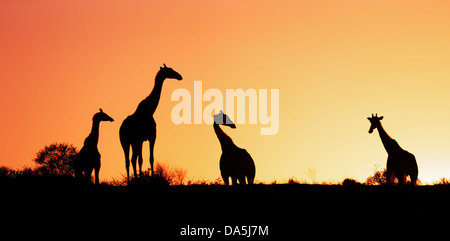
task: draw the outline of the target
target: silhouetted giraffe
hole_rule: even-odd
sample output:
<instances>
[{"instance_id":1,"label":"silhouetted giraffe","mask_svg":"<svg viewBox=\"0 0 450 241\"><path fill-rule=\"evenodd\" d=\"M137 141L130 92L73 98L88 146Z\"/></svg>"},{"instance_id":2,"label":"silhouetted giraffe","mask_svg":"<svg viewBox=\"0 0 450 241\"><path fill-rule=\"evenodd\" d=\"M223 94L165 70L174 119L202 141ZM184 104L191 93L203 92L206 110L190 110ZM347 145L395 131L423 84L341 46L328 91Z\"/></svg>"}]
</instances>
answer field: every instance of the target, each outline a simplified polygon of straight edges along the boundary
<instances>
[{"instance_id":1,"label":"silhouetted giraffe","mask_svg":"<svg viewBox=\"0 0 450 241\"><path fill-rule=\"evenodd\" d=\"M84 145L81 149L76 158L74 163L75 175L76 179L82 179L82 175L84 171L85 178L90 182L92 172L95 168L95 183L99 185L99 171L101 166L101 162L100 160L101 156L99 152L97 147L99 136L99 126L101 121L114 121L112 118L102 111L101 107L99 112L95 114L92 119L92 128L90 133L84 142Z\"/></svg>"},{"instance_id":2,"label":"silhouetted giraffe","mask_svg":"<svg viewBox=\"0 0 450 241\"><path fill-rule=\"evenodd\" d=\"M239 180L239 184L246 184L246 177L248 184L253 184L254 179L256 170L255 169L255 165L253 160L249 153L244 149L237 147L229 136L225 134L219 126L220 125L228 126L232 128L236 128L235 124L231 121L227 115L220 111L220 113L214 116L214 120L213 127L221 145L222 153L220 160L220 165L221 175L224 181L225 185L229 186L229 179L231 176L232 183L233 185L237 184L237 180Z\"/></svg>"},{"instance_id":3,"label":"silhouetted giraffe","mask_svg":"<svg viewBox=\"0 0 450 241\"><path fill-rule=\"evenodd\" d=\"M154 155L153 155L156 136L156 123L153 117L153 115L158 105L160 99L163 83L166 78L173 79L182 80L182 76L171 68L168 68L164 63L164 67L160 67L160 69L156 75L153 89L149 96L140 102L135 112L124 120L120 128L120 141L124 152L128 183L129 181L129 169L130 161L129 156L130 144L132 149L132 156L131 161L135 177L137 177L136 160L139 159L139 170L142 174L142 165L143 161L142 156L142 146L144 141L149 141L150 153L150 163L152 176L154 171L153 167L154 159Z\"/></svg>"},{"instance_id":4,"label":"silhouetted giraffe","mask_svg":"<svg viewBox=\"0 0 450 241\"><path fill-rule=\"evenodd\" d=\"M384 116L377 117L377 113L375 116L372 113L372 117L368 117L368 119L371 123L369 133L372 133L374 129L378 129L379 135L386 151L387 151L388 155L386 173L386 178L388 183L392 185L393 177L397 178L400 184L405 185L406 183L406 176L410 176L412 186L415 185L417 180L418 174L418 167L414 155L405 150L401 148L397 142L388 135L382 126L380 120L382 120Z\"/></svg>"}]
</instances>

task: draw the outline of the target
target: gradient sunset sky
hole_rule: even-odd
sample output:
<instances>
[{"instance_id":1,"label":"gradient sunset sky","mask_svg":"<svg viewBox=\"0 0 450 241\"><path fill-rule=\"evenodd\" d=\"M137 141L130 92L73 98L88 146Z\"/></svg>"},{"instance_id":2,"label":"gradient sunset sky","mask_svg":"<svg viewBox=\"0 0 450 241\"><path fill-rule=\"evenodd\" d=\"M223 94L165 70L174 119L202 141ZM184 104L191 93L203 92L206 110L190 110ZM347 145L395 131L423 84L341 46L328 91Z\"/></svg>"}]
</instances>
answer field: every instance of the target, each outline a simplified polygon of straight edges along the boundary
<instances>
[{"instance_id":1,"label":"gradient sunset sky","mask_svg":"<svg viewBox=\"0 0 450 241\"><path fill-rule=\"evenodd\" d=\"M292 177L310 182L339 182L348 177L363 181L372 174L376 164L385 167L387 156L377 132L368 135L370 124L366 118L373 113L384 116L382 123L385 129L402 147L415 155L419 166L419 177L424 183L450 176L450 3L446 1L383 1L351 0L271 1L264 0L228 1L118 1L112 0L78 1L0 1L0 134L0 164L14 168L33 165L32 160L40 149L53 142L69 142L80 149L91 128L92 116L101 108L116 121L112 123L101 123L99 149L102 156L101 181L125 174L125 164L118 133L122 122L152 90L156 73L164 63L183 75L183 81L165 80L159 106L154 115L157 125L155 161L186 169L189 178L211 180L219 177L220 145L210 124L175 125L171 119L171 110L177 103L170 100L172 92L181 87L193 92L194 80L202 80L203 90L215 88L225 93L225 89L279 89L280 103L280 130L276 135L260 136L261 124L240 124L236 129L222 128L239 147L247 149L256 163L256 180L270 182L274 180L284 181ZM144 142L144 169L149 168L148 144Z\"/></svg>"}]
</instances>

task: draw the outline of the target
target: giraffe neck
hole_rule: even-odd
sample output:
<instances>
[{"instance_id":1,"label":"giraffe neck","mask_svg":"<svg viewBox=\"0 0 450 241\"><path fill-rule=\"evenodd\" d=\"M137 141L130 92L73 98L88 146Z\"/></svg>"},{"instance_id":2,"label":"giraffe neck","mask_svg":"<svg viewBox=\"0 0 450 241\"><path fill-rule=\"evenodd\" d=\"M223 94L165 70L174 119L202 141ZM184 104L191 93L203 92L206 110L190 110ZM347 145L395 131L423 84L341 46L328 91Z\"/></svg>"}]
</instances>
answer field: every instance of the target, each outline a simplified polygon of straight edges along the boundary
<instances>
[{"instance_id":1,"label":"giraffe neck","mask_svg":"<svg viewBox=\"0 0 450 241\"><path fill-rule=\"evenodd\" d=\"M142 114L148 116L153 116L154 113L158 105L160 100L163 83L165 78L162 77L158 75L155 78L155 83L152 91L149 96L144 99L139 105L135 112L135 114Z\"/></svg>"},{"instance_id":2,"label":"giraffe neck","mask_svg":"<svg viewBox=\"0 0 450 241\"><path fill-rule=\"evenodd\" d=\"M92 127L91 131L89 135L85 140L84 145L87 146L93 147L97 147L99 136L99 128L100 122L95 120L93 120Z\"/></svg>"},{"instance_id":3,"label":"giraffe neck","mask_svg":"<svg viewBox=\"0 0 450 241\"><path fill-rule=\"evenodd\" d=\"M226 134L223 131L219 126L219 125L215 123L213 124L214 130L218 138L221 145L222 151L223 151L230 148L235 146L231 138Z\"/></svg>"},{"instance_id":4,"label":"giraffe neck","mask_svg":"<svg viewBox=\"0 0 450 241\"><path fill-rule=\"evenodd\" d=\"M381 122L377 128L379 135L384 147L388 154L392 153L398 150L399 149L401 149L397 142L388 135L381 124Z\"/></svg>"}]
</instances>

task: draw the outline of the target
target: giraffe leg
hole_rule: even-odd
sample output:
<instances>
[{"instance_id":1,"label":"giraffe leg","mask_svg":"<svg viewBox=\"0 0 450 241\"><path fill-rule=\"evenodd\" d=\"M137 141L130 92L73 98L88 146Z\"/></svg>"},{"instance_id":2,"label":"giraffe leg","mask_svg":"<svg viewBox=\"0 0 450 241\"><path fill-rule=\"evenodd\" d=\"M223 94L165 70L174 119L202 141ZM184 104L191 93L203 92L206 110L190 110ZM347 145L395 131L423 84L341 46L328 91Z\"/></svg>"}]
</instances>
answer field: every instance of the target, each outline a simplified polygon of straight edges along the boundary
<instances>
[{"instance_id":1,"label":"giraffe leg","mask_svg":"<svg viewBox=\"0 0 450 241\"><path fill-rule=\"evenodd\" d=\"M247 177L247 183L249 184L253 184L254 181L253 178L252 178L248 176Z\"/></svg>"},{"instance_id":2,"label":"giraffe leg","mask_svg":"<svg viewBox=\"0 0 450 241\"><path fill-rule=\"evenodd\" d=\"M391 185L391 179L389 171L388 173L387 171L385 175L387 176L385 176L386 180L386 184L389 185Z\"/></svg>"},{"instance_id":3,"label":"giraffe leg","mask_svg":"<svg viewBox=\"0 0 450 241\"><path fill-rule=\"evenodd\" d=\"M408 162L407 171L410 178L410 183L412 186L416 185L417 180L418 176L418 168L416 160L414 155L412 154L410 154L408 160L409 160Z\"/></svg>"},{"instance_id":4,"label":"giraffe leg","mask_svg":"<svg viewBox=\"0 0 450 241\"><path fill-rule=\"evenodd\" d=\"M142 153L139 155L138 156L138 162L139 172L142 177L142 166L143 162Z\"/></svg>"},{"instance_id":5,"label":"giraffe leg","mask_svg":"<svg viewBox=\"0 0 450 241\"><path fill-rule=\"evenodd\" d=\"M126 160L126 166L127 178L127 182L128 184L130 180L129 179L129 174L130 160Z\"/></svg>"},{"instance_id":6,"label":"giraffe leg","mask_svg":"<svg viewBox=\"0 0 450 241\"><path fill-rule=\"evenodd\" d=\"M235 185L237 185L237 178L233 177L230 179L232 179L232 183L233 187Z\"/></svg>"},{"instance_id":7,"label":"giraffe leg","mask_svg":"<svg viewBox=\"0 0 450 241\"><path fill-rule=\"evenodd\" d=\"M153 177L154 171L154 147L156 136L156 135L152 137L149 141L150 154L150 158L149 160L151 168L151 173Z\"/></svg>"},{"instance_id":8,"label":"giraffe leg","mask_svg":"<svg viewBox=\"0 0 450 241\"><path fill-rule=\"evenodd\" d=\"M394 183L392 182L393 176L392 178L393 174L392 171L389 169L387 169L386 172L386 181L388 185L392 185Z\"/></svg>"},{"instance_id":9,"label":"giraffe leg","mask_svg":"<svg viewBox=\"0 0 450 241\"><path fill-rule=\"evenodd\" d=\"M417 181L417 175L413 174L414 175L410 175L411 183L412 186L415 186Z\"/></svg>"},{"instance_id":10,"label":"giraffe leg","mask_svg":"<svg viewBox=\"0 0 450 241\"><path fill-rule=\"evenodd\" d=\"M246 183L245 176L241 177L239 177L238 181L239 179L239 184L242 185L246 185Z\"/></svg>"},{"instance_id":11,"label":"giraffe leg","mask_svg":"<svg viewBox=\"0 0 450 241\"><path fill-rule=\"evenodd\" d=\"M137 145L136 144L132 144L131 146L132 148L132 152L131 163L133 168L134 174L134 178L137 178L138 177L136 167L136 162L138 155L137 149Z\"/></svg>"},{"instance_id":12,"label":"giraffe leg","mask_svg":"<svg viewBox=\"0 0 450 241\"><path fill-rule=\"evenodd\" d=\"M130 163L130 158L129 154L130 154L131 139L133 135L133 131L132 127L136 125L132 123L133 119L129 117L127 117L122 123L119 130L119 137L122 148L124 152L125 160L125 165L127 173L127 185L130 181L130 169L129 171Z\"/></svg>"},{"instance_id":13,"label":"giraffe leg","mask_svg":"<svg viewBox=\"0 0 450 241\"><path fill-rule=\"evenodd\" d=\"M397 178L398 180L400 185L404 186L406 183L406 176L402 171L398 176L397 174Z\"/></svg>"},{"instance_id":14,"label":"giraffe leg","mask_svg":"<svg viewBox=\"0 0 450 241\"><path fill-rule=\"evenodd\" d=\"M225 185L228 186L229 186L229 176L225 176L227 175L222 174L222 178L223 180Z\"/></svg>"},{"instance_id":15,"label":"giraffe leg","mask_svg":"<svg viewBox=\"0 0 450 241\"><path fill-rule=\"evenodd\" d=\"M99 184L99 168L96 168L95 171L95 184Z\"/></svg>"},{"instance_id":16,"label":"giraffe leg","mask_svg":"<svg viewBox=\"0 0 450 241\"><path fill-rule=\"evenodd\" d=\"M95 184L99 184L99 173L101 166L101 157L100 152L99 154L97 150L97 152L98 156L97 156L95 160L96 160L93 168L94 170L95 179L93 180L95 180Z\"/></svg>"},{"instance_id":17,"label":"giraffe leg","mask_svg":"<svg viewBox=\"0 0 450 241\"><path fill-rule=\"evenodd\" d=\"M139 148L137 150L138 158L139 172L141 176L142 174L142 166L143 162L142 153L142 148L143 142L140 143L136 145L138 146L135 147Z\"/></svg>"},{"instance_id":18,"label":"giraffe leg","mask_svg":"<svg viewBox=\"0 0 450 241\"><path fill-rule=\"evenodd\" d=\"M76 168L75 171L75 179L79 182L82 178L82 170L78 168Z\"/></svg>"},{"instance_id":19,"label":"giraffe leg","mask_svg":"<svg viewBox=\"0 0 450 241\"><path fill-rule=\"evenodd\" d=\"M129 173L130 161L129 156L130 144L126 143L123 143L122 146L124 152L125 158L125 164L127 175L127 183L129 183Z\"/></svg>"},{"instance_id":20,"label":"giraffe leg","mask_svg":"<svg viewBox=\"0 0 450 241\"><path fill-rule=\"evenodd\" d=\"M93 168L87 168L85 171L85 178L88 183L91 183L92 174Z\"/></svg>"}]
</instances>

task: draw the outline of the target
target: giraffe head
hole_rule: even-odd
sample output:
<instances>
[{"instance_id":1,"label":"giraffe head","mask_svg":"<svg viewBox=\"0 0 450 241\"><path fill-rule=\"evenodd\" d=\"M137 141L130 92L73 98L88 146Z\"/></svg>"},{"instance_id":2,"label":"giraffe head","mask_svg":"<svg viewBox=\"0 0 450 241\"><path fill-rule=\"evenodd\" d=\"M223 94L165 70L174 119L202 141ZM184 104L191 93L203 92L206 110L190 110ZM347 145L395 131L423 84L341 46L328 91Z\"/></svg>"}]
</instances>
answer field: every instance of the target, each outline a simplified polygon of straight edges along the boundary
<instances>
[{"instance_id":1,"label":"giraffe head","mask_svg":"<svg viewBox=\"0 0 450 241\"><path fill-rule=\"evenodd\" d=\"M168 67L164 64L163 63L164 67L160 67L160 71L158 72L157 76L161 77L162 80L167 78L172 79L182 80L182 76L177 72L173 70L174 69Z\"/></svg>"},{"instance_id":2,"label":"giraffe head","mask_svg":"<svg viewBox=\"0 0 450 241\"><path fill-rule=\"evenodd\" d=\"M114 121L113 118L112 118L105 113L104 113L102 109L100 107L100 112L96 113L93 117L93 120L96 121L100 122L101 121L108 121L112 122Z\"/></svg>"},{"instance_id":3,"label":"giraffe head","mask_svg":"<svg viewBox=\"0 0 450 241\"><path fill-rule=\"evenodd\" d=\"M222 109L219 113L214 116L214 122L219 125L229 126L230 127L234 129L235 128L237 127L235 125L228 116L222 112Z\"/></svg>"},{"instance_id":4,"label":"giraffe head","mask_svg":"<svg viewBox=\"0 0 450 241\"><path fill-rule=\"evenodd\" d=\"M367 119L371 122L371 125L369 131L370 135L372 133L374 129L378 128L381 124L380 125L380 120L384 119L383 118L383 116L378 117L376 113L375 116L372 114L372 117L368 117Z\"/></svg>"}]
</instances>

